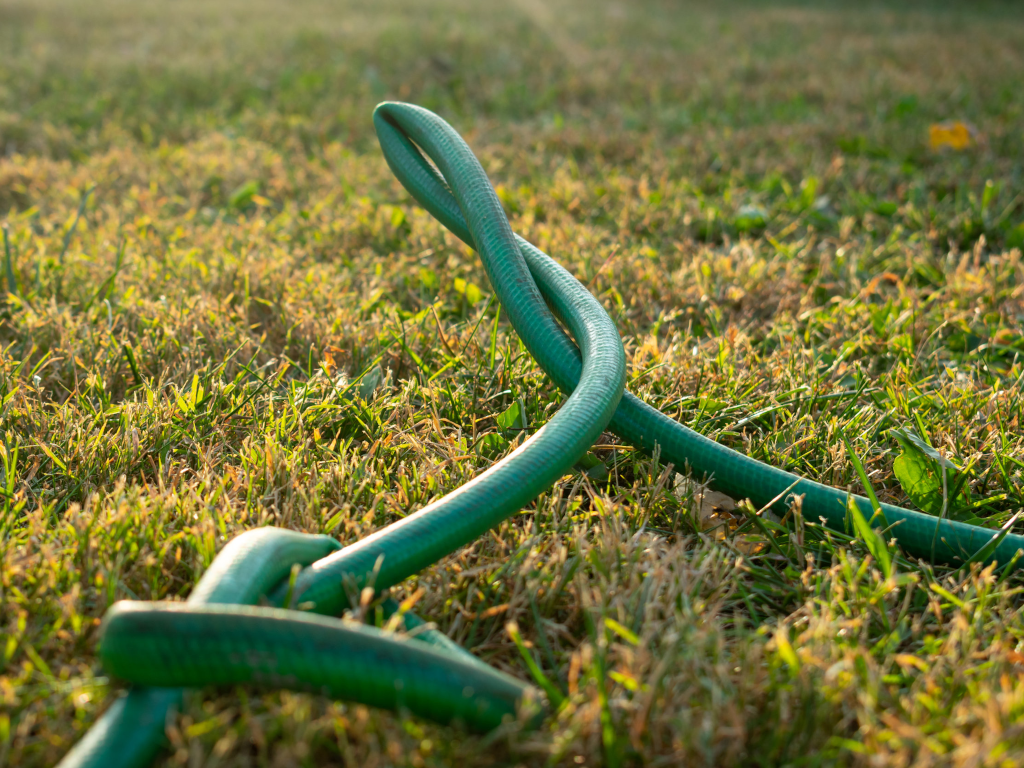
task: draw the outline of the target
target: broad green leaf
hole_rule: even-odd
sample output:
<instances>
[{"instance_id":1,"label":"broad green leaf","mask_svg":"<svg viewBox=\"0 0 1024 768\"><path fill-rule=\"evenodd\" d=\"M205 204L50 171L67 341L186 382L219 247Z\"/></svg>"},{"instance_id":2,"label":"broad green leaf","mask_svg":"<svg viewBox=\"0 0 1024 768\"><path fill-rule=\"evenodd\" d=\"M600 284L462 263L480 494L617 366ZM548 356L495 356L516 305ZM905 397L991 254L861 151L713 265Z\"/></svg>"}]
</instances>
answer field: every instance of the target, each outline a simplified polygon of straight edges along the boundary
<instances>
[{"instance_id":1,"label":"broad green leaf","mask_svg":"<svg viewBox=\"0 0 1024 768\"><path fill-rule=\"evenodd\" d=\"M705 415L710 415L715 413L728 406L728 402L710 397L702 397L700 400L700 405L701 409Z\"/></svg>"},{"instance_id":2,"label":"broad green leaf","mask_svg":"<svg viewBox=\"0 0 1024 768\"><path fill-rule=\"evenodd\" d=\"M801 664L798 656L788 638L788 631L785 625L780 625L776 632L775 639L779 655L782 659L794 672L799 671Z\"/></svg>"},{"instance_id":3,"label":"broad green leaf","mask_svg":"<svg viewBox=\"0 0 1024 768\"><path fill-rule=\"evenodd\" d=\"M487 458L491 458L499 454L508 447L508 440L496 433L489 433L482 436L477 444L477 451L479 455Z\"/></svg>"},{"instance_id":4,"label":"broad green leaf","mask_svg":"<svg viewBox=\"0 0 1024 768\"><path fill-rule=\"evenodd\" d=\"M506 430L521 429L525 426L522 410L519 401L515 400L510 407L496 417L496 420L499 426Z\"/></svg>"},{"instance_id":5,"label":"broad green leaf","mask_svg":"<svg viewBox=\"0 0 1024 768\"><path fill-rule=\"evenodd\" d=\"M813 204L817 197L817 192L819 184L819 179L813 175L804 179L801 183L800 206L805 209L808 208Z\"/></svg>"},{"instance_id":6,"label":"broad green leaf","mask_svg":"<svg viewBox=\"0 0 1024 768\"><path fill-rule=\"evenodd\" d=\"M917 508L931 515L940 516L943 510L943 470L946 474L946 494L957 488L958 472L956 466L947 460L915 434L909 431L893 430L893 434L901 444L904 452L894 461L894 473L903 489ZM959 483L959 490L954 497L948 499L945 516L958 520L968 513L971 506L970 492L966 483Z\"/></svg>"},{"instance_id":7,"label":"broad green leaf","mask_svg":"<svg viewBox=\"0 0 1024 768\"><path fill-rule=\"evenodd\" d=\"M894 473L901 486L916 507L927 513L938 516L942 513L943 502L942 481L935 463L919 452L911 450L903 452L894 462Z\"/></svg>"},{"instance_id":8,"label":"broad green leaf","mask_svg":"<svg viewBox=\"0 0 1024 768\"><path fill-rule=\"evenodd\" d=\"M608 475L608 469L604 462L597 458L592 452L588 452L576 463L575 467L592 479L599 480L605 479Z\"/></svg>"},{"instance_id":9,"label":"broad green leaf","mask_svg":"<svg viewBox=\"0 0 1024 768\"><path fill-rule=\"evenodd\" d=\"M763 229L766 225L768 217L767 211L763 207L756 205L744 205L738 210L736 215L733 220L733 224L739 232L749 232Z\"/></svg>"},{"instance_id":10,"label":"broad green leaf","mask_svg":"<svg viewBox=\"0 0 1024 768\"><path fill-rule=\"evenodd\" d=\"M476 304L483 296L481 289L474 283L470 283L461 278L455 278L453 282L454 289L460 294L462 294L470 305Z\"/></svg>"},{"instance_id":11,"label":"broad green leaf","mask_svg":"<svg viewBox=\"0 0 1024 768\"><path fill-rule=\"evenodd\" d=\"M948 469L959 470L957 466L947 459L942 456L939 452L913 431L909 430L894 429L891 433L904 448L905 451L909 448L914 448L923 453L929 458Z\"/></svg>"},{"instance_id":12,"label":"broad green leaf","mask_svg":"<svg viewBox=\"0 0 1024 768\"><path fill-rule=\"evenodd\" d=\"M231 207L237 210L241 210L245 208L252 202L253 198L259 191L259 184L255 181L248 181L237 188L230 194L229 203Z\"/></svg>"},{"instance_id":13,"label":"broad green leaf","mask_svg":"<svg viewBox=\"0 0 1024 768\"><path fill-rule=\"evenodd\" d=\"M435 271L429 268L420 268L419 273L419 278L422 285L429 290L435 288L439 282Z\"/></svg>"},{"instance_id":14,"label":"broad green leaf","mask_svg":"<svg viewBox=\"0 0 1024 768\"><path fill-rule=\"evenodd\" d=\"M370 400L374 392L382 383L384 379L384 375L379 365L376 365L362 377L359 383L359 394L365 400Z\"/></svg>"}]
</instances>

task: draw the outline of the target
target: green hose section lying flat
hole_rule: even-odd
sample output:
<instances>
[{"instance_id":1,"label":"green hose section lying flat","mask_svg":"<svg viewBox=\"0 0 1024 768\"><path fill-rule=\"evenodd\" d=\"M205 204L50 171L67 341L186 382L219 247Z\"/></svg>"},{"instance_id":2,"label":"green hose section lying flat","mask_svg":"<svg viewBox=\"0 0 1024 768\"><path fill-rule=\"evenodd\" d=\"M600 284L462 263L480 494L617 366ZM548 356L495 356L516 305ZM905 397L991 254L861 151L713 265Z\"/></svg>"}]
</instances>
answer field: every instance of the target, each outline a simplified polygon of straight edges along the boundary
<instances>
[{"instance_id":1,"label":"green hose section lying flat","mask_svg":"<svg viewBox=\"0 0 1024 768\"><path fill-rule=\"evenodd\" d=\"M474 731L489 731L516 712L532 692L529 686L483 664L469 662L424 644L400 640L374 627L301 612L262 607L121 601L107 611L100 654L104 669L120 678L159 686L247 685L305 691L393 710L400 708L442 724L459 720Z\"/></svg>"},{"instance_id":2,"label":"green hose section lying flat","mask_svg":"<svg viewBox=\"0 0 1024 768\"><path fill-rule=\"evenodd\" d=\"M289 575L294 564L307 565L340 548L337 541L327 536L303 534L283 529L265 527L241 533L227 544L193 590L189 598L189 604L214 603L253 604ZM132 687L126 695L118 698L59 764L58 768L146 768L165 743L165 727L169 711L180 708L183 691L179 688L160 688Z\"/></svg>"},{"instance_id":3,"label":"green hose section lying flat","mask_svg":"<svg viewBox=\"0 0 1024 768\"><path fill-rule=\"evenodd\" d=\"M807 520L823 519L828 526L841 531L847 530L847 500L850 494L765 464L719 444L674 421L626 391L609 428L627 442L652 454L658 450L661 460L700 477L707 477L712 487L737 499L749 498L757 508L771 505L778 514L785 514L793 496L803 496L802 511ZM462 241L474 248L476 244L459 204L446 183L447 175L439 176L416 147L419 139L388 118L393 107L384 103L375 112L375 125L382 149L391 170L416 200ZM933 562L953 564L969 559L1000 536L998 531L944 519L887 504L880 504L885 519L874 524L894 526L889 533L910 554ZM516 235L521 252L543 296L559 316L570 291L586 290L577 280L536 247ZM573 392L580 375L580 356L571 339L559 329L543 350L530 349L538 363L564 392ZM1007 534L985 560L1008 564L1024 546L1024 536ZM868 520L874 515L871 502L862 496L852 497Z\"/></svg>"}]
</instances>

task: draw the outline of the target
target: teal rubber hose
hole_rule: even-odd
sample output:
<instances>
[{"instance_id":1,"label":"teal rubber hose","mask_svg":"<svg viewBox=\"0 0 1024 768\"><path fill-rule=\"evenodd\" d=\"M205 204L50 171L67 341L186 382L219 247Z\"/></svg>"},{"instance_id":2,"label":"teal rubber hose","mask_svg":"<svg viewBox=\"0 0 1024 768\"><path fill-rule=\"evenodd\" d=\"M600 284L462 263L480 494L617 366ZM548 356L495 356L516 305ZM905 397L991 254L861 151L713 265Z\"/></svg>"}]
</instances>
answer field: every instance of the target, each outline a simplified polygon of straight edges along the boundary
<instances>
[{"instance_id":1,"label":"teal rubber hose","mask_svg":"<svg viewBox=\"0 0 1024 768\"><path fill-rule=\"evenodd\" d=\"M389 588L472 540L527 504L568 470L586 452L607 425L619 403L626 375L621 338L595 297L552 261L542 277L554 289L548 299L578 342L576 383L556 415L514 453L448 496L312 565L300 574L294 589L295 598L319 613L338 614L347 607L347 597L372 581L375 589ZM473 153L457 133L437 115L411 104L383 103L375 110L374 121L379 134L391 127L415 143L432 159L445 181L445 195L452 200L465 225L470 242L479 253L492 286L517 333L531 354L543 364L551 364L553 352L565 347L566 336L544 301L488 178Z\"/></svg>"},{"instance_id":2,"label":"teal rubber hose","mask_svg":"<svg viewBox=\"0 0 1024 768\"><path fill-rule=\"evenodd\" d=\"M107 671L126 681L150 687L137 690L141 708L122 707L110 728L93 741L101 758L115 753L116 737L131 742L128 722L161 728L176 687L242 683L307 690L390 708L403 708L439 722L461 721L475 729L488 730L539 697L536 691L474 659L438 633L423 632L420 645L372 628L285 609L237 606L269 592L274 604L302 604L321 614L340 614L348 605L347 596L367 586L384 590L469 542L522 507L567 471L607 426L626 441L709 480L716 489L784 512L793 495L803 496L803 513L841 530L845 527L849 494L763 464L695 433L625 392L625 360L620 338L603 308L577 280L537 248L513 234L488 179L466 144L440 117L410 104L384 103L375 110L374 123L388 164L412 195L456 235L479 252L492 285L514 328L538 363L569 396L555 417L509 456L458 490L363 540L340 549L333 543L290 583L284 578L296 559L243 556L229 544L186 604L120 603L107 612L99 654ZM982 553L986 559L1008 564L1024 547L1024 537L996 532L882 504L888 531L908 553L937 562L955 563ZM873 513L868 499L852 497L867 518ZM99 760L64 765L142 765Z\"/></svg>"},{"instance_id":3,"label":"teal rubber hose","mask_svg":"<svg viewBox=\"0 0 1024 768\"><path fill-rule=\"evenodd\" d=\"M336 699L353 700L385 709L402 709L442 724L458 720L474 731L490 731L508 717L514 717L531 690L529 686L486 665L465 660L424 643L405 641L373 627L296 611L228 605L199 605L122 601L114 605L105 618L101 658L105 669L116 676L143 684L188 686L245 684L312 692Z\"/></svg>"},{"instance_id":4,"label":"teal rubber hose","mask_svg":"<svg viewBox=\"0 0 1024 768\"><path fill-rule=\"evenodd\" d=\"M190 604L215 603L253 604L289 574L294 564L308 565L341 547L334 539L326 536L301 534L296 532L268 527L251 530L236 536L224 548L193 590L189 599ZM183 691L177 687L134 687L116 700L59 764L58 768L143 768L151 763L165 741L165 729L168 712L180 708Z\"/></svg>"},{"instance_id":5,"label":"teal rubber hose","mask_svg":"<svg viewBox=\"0 0 1024 768\"><path fill-rule=\"evenodd\" d=\"M429 631L416 636L425 642L414 646L374 631L314 622L307 614L263 608L209 607L191 603L187 605L114 606L103 623L100 655L106 669L126 681L149 686L175 686L244 681L314 690L385 706L403 706L442 723L456 718L473 728L486 729L539 696L530 688L451 648L451 642ZM577 463L608 424L623 393L626 359L616 328L594 298L566 275L556 306L580 345L580 384L549 422L511 454L457 491L346 549L344 558L319 560L317 589L281 583L276 594L280 603L292 594L291 604L314 602L319 613L341 613L349 590L358 590L371 580L378 590L395 583L469 542L521 508ZM528 349L540 351L563 334L526 267L493 188L469 148L448 124L428 111L406 105L395 108L398 116L443 169L478 240L478 247L495 291ZM405 653L418 660L399 675L394 659ZM212 568L228 580L236 566L221 566L219 557ZM250 674L260 661L270 664L259 674ZM401 652L384 653L396 641ZM416 694L395 696L396 687ZM303 642L307 634L324 642ZM372 670L375 674L358 676L359 670ZM269 574L260 586L275 580ZM168 622L178 629L168 633Z\"/></svg>"},{"instance_id":6,"label":"teal rubber hose","mask_svg":"<svg viewBox=\"0 0 1024 768\"><path fill-rule=\"evenodd\" d=\"M719 444L673 420L626 391L609 426L623 440L652 454L658 450L661 460L706 479L712 487L737 499L749 498L757 508L771 505L778 514L785 514L794 496L802 496L802 511L807 520L823 519L827 525L842 532L847 526L847 493L768 465ZM951 564L965 561L993 544L986 560L1007 564L1024 548L1024 536L999 532L882 503L883 519L875 522L892 527L888 533L911 555L933 562ZM420 140L392 117L397 105L381 104L373 115L379 140L389 167L415 199L461 240L474 248L475 240L458 203L446 183L447 175L439 175L416 147ZM557 315L567 298L585 287L536 247L516 235L521 252L542 294ZM560 329L542 350L529 349L540 365L563 392L573 392L580 375L580 355L572 340ZM867 519L873 518L871 501L858 495L852 497Z\"/></svg>"}]
</instances>

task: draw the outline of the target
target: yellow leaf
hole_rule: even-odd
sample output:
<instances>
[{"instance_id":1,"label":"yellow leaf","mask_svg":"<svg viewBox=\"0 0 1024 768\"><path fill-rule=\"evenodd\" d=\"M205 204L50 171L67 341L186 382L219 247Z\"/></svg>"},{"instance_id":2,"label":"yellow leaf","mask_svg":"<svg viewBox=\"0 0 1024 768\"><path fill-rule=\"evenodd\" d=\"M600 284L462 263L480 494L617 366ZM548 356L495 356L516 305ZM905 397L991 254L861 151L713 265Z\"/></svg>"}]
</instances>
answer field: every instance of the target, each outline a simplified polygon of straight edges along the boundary
<instances>
[{"instance_id":1,"label":"yellow leaf","mask_svg":"<svg viewBox=\"0 0 1024 768\"><path fill-rule=\"evenodd\" d=\"M902 667L915 667L923 672L928 672L928 666L926 662L919 658L910 654L896 654L893 659Z\"/></svg>"},{"instance_id":2,"label":"yellow leaf","mask_svg":"<svg viewBox=\"0 0 1024 768\"><path fill-rule=\"evenodd\" d=\"M798 657L788 638L788 629L782 624L776 633L775 638L776 644L779 654L785 663L794 671L798 671L801 665Z\"/></svg>"},{"instance_id":3,"label":"yellow leaf","mask_svg":"<svg viewBox=\"0 0 1024 768\"><path fill-rule=\"evenodd\" d=\"M628 674L611 671L609 673L609 677L630 691L635 691L639 690L640 686L636 679Z\"/></svg>"},{"instance_id":4,"label":"yellow leaf","mask_svg":"<svg viewBox=\"0 0 1024 768\"><path fill-rule=\"evenodd\" d=\"M932 124L929 128L929 144L934 151L948 148L955 150L964 150L976 144L976 130L962 121L953 121L951 122Z\"/></svg>"},{"instance_id":5,"label":"yellow leaf","mask_svg":"<svg viewBox=\"0 0 1024 768\"><path fill-rule=\"evenodd\" d=\"M46 455L59 467L66 472L67 470L65 463L58 458L55 454L50 448L43 444L39 444L39 446Z\"/></svg>"},{"instance_id":6,"label":"yellow leaf","mask_svg":"<svg viewBox=\"0 0 1024 768\"><path fill-rule=\"evenodd\" d=\"M321 365L327 376L329 377L333 376L335 369L336 371L337 366L331 351L326 350L321 361Z\"/></svg>"},{"instance_id":7,"label":"yellow leaf","mask_svg":"<svg viewBox=\"0 0 1024 768\"><path fill-rule=\"evenodd\" d=\"M640 641L638 637L635 633L618 622L610 618L605 618L605 627L613 632L628 643L634 645L638 645Z\"/></svg>"}]
</instances>

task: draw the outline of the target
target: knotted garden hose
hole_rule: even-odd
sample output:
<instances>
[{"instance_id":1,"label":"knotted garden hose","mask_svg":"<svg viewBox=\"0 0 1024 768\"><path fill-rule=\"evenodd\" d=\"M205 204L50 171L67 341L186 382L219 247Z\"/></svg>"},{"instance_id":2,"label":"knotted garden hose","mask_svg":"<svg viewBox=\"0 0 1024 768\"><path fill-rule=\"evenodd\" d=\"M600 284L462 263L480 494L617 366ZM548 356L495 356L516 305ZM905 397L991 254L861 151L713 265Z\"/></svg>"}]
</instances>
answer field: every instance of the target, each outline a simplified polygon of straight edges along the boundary
<instances>
[{"instance_id":1,"label":"knotted garden hose","mask_svg":"<svg viewBox=\"0 0 1024 768\"><path fill-rule=\"evenodd\" d=\"M841 531L847 528L847 505L850 494L770 466L717 443L685 427L626 391L609 427L625 441L652 454L658 450L661 460L709 481L710 486L737 499L749 499L757 508L769 506L784 515L793 497L802 496L802 512L807 519L823 518L828 526ZM986 559L1007 564L1024 545L1024 536L998 533L991 530L882 503L883 517L875 521L891 527L889 533L907 553L936 563L953 564L967 560L989 545L993 545ZM395 118L409 106L384 103L374 113L375 126L388 166L417 201L466 244L474 248L475 238L452 191L446 173L438 174L413 144L418 140ZM569 284L576 290L586 290L579 282L539 249L516 235L520 250L540 291L557 315ZM559 328L541 353L529 349L541 367L564 393L573 392L580 375L580 354L570 338ZM344 559L348 548L316 564L303 574L301 587L311 584L327 563ZM875 515L871 502L862 496L851 496L868 520Z\"/></svg>"},{"instance_id":2,"label":"knotted garden hose","mask_svg":"<svg viewBox=\"0 0 1024 768\"><path fill-rule=\"evenodd\" d=\"M399 640L375 629L321 619L299 611L202 605L191 599L188 604L118 603L106 614L99 655L105 669L122 680L145 686L175 687L242 682L313 691L392 708L401 707L443 723L457 718L473 729L487 730L518 710L529 713L540 696L529 687L425 635L426 644ZM623 394L626 356L614 325L593 296L564 273L556 308L580 345L582 362L579 384L554 417L515 451L454 492L351 547L344 567L331 563L333 579L321 577L316 612L341 614L348 590L360 590L372 575L377 590L390 586L471 541L523 507L565 473L584 455L608 424ZM405 126L445 173L477 238L478 248L494 289L527 347L536 354L563 334L532 279L496 194L471 150L450 126L431 112L406 105ZM82 742L101 742L106 749L74 750L63 766L142 766L161 742L163 719L126 713L123 707L100 726L101 737L90 732ZM120 723L127 718L153 724L152 750L136 749L137 758L126 758L101 732L124 733ZM210 570L235 584L251 575L246 558L230 556L227 547ZM263 594L284 575L265 573L258 563ZM200 582L196 591L202 595L221 592ZM283 603L291 589L283 583L277 597Z\"/></svg>"},{"instance_id":3,"label":"knotted garden hose","mask_svg":"<svg viewBox=\"0 0 1024 768\"><path fill-rule=\"evenodd\" d=\"M99 655L106 671L139 687L118 701L65 759L61 766L145 766L159 747L167 710L179 702L180 688L243 683L310 691L387 708L402 708L440 722L460 721L476 730L489 730L511 715L543 712L541 696L531 687L488 667L437 633L419 633L419 643L374 628L290 609L299 603L316 614L340 615L364 586L385 590L479 536L533 500L578 461L607 426L628 442L702 478L729 495L784 512L794 496L803 496L802 513L843 531L850 499L912 555L950 564L973 557L1009 564L1024 546L1024 537L946 520L885 504L875 516L870 501L776 469L718 444L681 425L624 391L625 359L621 341L608 315L582 284L541 251L513 233L487 176L461 137L437 115L411 104L383 103L374 112L375 128L389 166L418 202L480 254L492 286L516 331L538 363L569 397L553 418L515 451L458 490L360 541L339 549L332 540L267 529L242 534L225 547L186 603L120 602L111 608L104 621ZM294 563L306 565L293 583L285 578ZM278 608L253 606L265 594ZM265 556L274 545L286 548L285 554Z\"/></svg>"}]
</instances>

